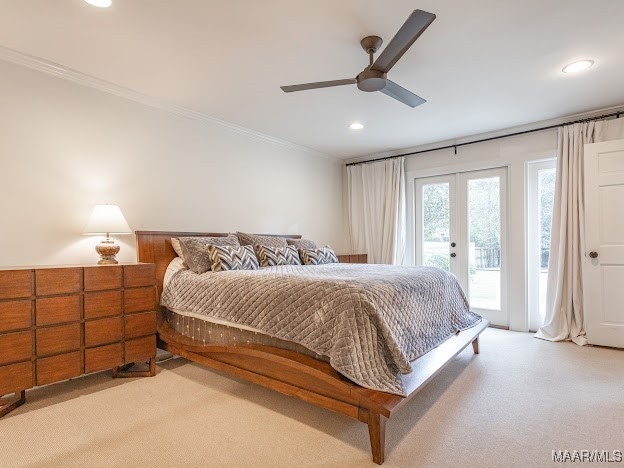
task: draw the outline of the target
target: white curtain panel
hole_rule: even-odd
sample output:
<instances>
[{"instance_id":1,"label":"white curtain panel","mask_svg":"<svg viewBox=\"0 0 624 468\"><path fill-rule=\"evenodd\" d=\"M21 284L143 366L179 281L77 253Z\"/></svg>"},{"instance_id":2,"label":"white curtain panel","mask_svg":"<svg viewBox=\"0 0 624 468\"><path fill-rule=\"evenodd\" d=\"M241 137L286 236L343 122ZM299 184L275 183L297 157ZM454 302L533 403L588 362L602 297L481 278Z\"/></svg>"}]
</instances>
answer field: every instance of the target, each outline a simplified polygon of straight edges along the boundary
<instances>
[{"instance_id":1,"label":"white curtain panel","mask_svg":"<svg viewBox=\"0 0 624 468\"><path fill-rule=\"evenodd\" d=\"M364 252L368 254L369 263L394 264L403 264L405 255L405 237L406 233L405 218L405 186L404 157L384 161L348 166L348 218L353 252Z\"/></svg>"},{"instance_id":2,"label":"white curtain panel","mask_svg":"<svg viewBox=\"0 0 624 468\"><path fill-rule=\"evenodd\" d=\"M583 190L584 176L583 169L585 144L624 138L624 118L607 121L587 122L561 127L558 134L556 186L553 211L550 254L547 288L546 313L544 324L534 336L551 341L571 340L580 345L588 344L585 335L583 301L583 259L585 251L584 224L584 194Z\"/></svg>"}]
</instances>

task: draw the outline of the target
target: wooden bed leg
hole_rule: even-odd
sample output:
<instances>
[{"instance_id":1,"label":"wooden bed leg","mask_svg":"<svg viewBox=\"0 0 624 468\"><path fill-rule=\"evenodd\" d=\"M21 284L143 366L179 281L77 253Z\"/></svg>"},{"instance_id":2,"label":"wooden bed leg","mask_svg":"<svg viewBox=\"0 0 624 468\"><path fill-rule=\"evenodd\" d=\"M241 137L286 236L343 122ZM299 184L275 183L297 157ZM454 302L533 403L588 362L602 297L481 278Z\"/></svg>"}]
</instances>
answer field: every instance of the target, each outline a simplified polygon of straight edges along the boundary
<instances>
[{"instance_id":1,"label":"wooden bed leg","mask_svg":"<svg viewBox=\"0 0 624 468\"><path fill-rule=\"evenodd\" d=\"M474 354L479 354L479 336L472 341L472 343Z\"/></svg>"},{"instance_id":2,"label":"wooden bed leg","mask_svg":"<svg viewBox=\"0 0 624 468\"><path fill-rule=\"evenodd\" d=\"M368 419L368 427L373 461L379 465L383 464L385 455L385 430L386 418L378 413L370 412Z\"/></svg>"},{"instance_id":3,"label":"wooden bed leg","mask_svg":"<svg viewBox=\"0 0 624 468\"><path fill-rule=\"evenodd\" d=\"M15 396L12 398L0 398L0 417L4 416L17 408L22 405L26 402L25 395L25 389L20 391L15 391L14 394Z\"/></svg>"}]
</instances>

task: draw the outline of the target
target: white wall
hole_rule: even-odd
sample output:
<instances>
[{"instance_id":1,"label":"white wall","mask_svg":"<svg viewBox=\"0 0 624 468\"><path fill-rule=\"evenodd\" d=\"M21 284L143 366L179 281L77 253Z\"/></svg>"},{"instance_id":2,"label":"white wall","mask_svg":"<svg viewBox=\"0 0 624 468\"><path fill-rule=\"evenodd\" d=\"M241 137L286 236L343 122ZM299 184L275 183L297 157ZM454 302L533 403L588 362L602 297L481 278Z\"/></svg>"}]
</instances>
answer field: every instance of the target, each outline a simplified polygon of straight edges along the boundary
<instances>
[{"instance_id":1,"label":"white wall","mask_svg":"<svg viewBox=\"0 0 624 468\"><path fill-rule=\"evenodd\" d=\"M47 264L94 263L98 258L93 249L99 238L81 235L92 208L96 203L114 203L119 205L133 230L241 231L267 233L298 233L341 250L345 247L342 199L342 163L238 132L218 124L182 117L20 66L0 61L0 237L0 266ZM117 237L123 248L117 258L121 261L135 261L134 235Z\"/></svg>"}]
</instances>

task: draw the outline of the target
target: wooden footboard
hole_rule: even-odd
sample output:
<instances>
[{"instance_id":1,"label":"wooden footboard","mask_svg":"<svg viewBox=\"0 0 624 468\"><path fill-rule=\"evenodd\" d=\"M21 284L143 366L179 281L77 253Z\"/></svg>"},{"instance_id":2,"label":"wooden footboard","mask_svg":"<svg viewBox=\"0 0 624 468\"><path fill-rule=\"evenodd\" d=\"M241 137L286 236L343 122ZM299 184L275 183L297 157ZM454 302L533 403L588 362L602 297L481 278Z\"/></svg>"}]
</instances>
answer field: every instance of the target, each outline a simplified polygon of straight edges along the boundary
<instances>
[{"instance_id":1,"label":"wooden footboard","mask_svg":"<svg viewBox=\"0 0 624 468\"><path fill-rule=\"evenodd\" d=\"M476 354L479 334L488 326L485 320L474 327L454 336L436 348L412 363L413 371L403 379L408 396L404 397L361 387L342 376L327 363L292 351L261 345L198 345L174 330L164 319L159 324L159 347L172 353L216 370L248 381L364 422L368 425L373 461L379 464L383 464L385 453L385 422L467 346L472 343Z\"/></svg>"}]
</instances>

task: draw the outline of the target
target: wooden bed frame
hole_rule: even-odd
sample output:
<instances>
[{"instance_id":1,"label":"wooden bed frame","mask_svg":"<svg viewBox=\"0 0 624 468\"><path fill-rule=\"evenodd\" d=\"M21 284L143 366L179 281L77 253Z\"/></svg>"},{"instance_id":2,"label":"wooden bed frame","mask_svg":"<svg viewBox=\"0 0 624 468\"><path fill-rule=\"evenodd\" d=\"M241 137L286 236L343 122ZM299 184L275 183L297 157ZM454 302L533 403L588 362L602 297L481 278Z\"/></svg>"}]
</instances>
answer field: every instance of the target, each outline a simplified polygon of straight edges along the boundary
<instances>
[{"instance_id":1,"label":"wooden bed frame","mask_svg":"<svg viewBox=\"0 0 624 468\"><path fill-rule=\"evenodd\" d=\"M478 340L480 334L490 323L484 320L476 326L455 335L428 353L412 363L413 371L403 379L408 397L404 397L364 388L350 381L337 372L327 363L299 353L268 346L235 344L227 345L198 345L174 330L166 321L159 319L158 332L158 347L185 358L221 372L229 374L359 420L368 425L373 461L378 464L384 463L385 435L385 421L404 405L457 355L471 343L475 354L479 353ZM227 233L201 233L146 231L136 231L138 261L156 264L159 295L162 291L163 279L167 266L176 255L170 243L170 237L211 236L225 237ZM287 238L301 238L295 235L281 235Z\"/></svg>"}]
</instances>

